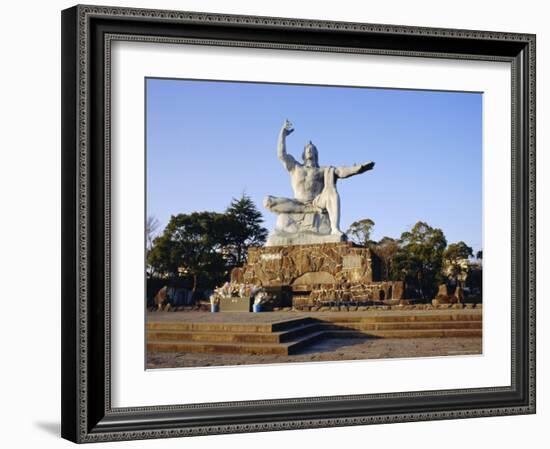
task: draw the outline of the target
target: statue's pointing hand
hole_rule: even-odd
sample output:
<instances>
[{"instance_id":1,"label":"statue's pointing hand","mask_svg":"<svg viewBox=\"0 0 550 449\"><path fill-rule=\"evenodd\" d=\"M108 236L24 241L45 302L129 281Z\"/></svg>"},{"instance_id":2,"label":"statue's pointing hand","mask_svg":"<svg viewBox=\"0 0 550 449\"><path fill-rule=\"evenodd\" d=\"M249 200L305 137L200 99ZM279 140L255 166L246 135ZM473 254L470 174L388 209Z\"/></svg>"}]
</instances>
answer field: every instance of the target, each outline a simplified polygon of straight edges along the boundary
<instances>
[{"instance_id":1,"label":"statue's pointing hand","mask_svg":"<svg viewBox=\"0 0 550 449\"><path fill-rule=\"evenodd\" d=\"M375 163L371 161L371 162L360 164L360 168L358 172L359 173L363 173L374 168Z\"/></svg>"}]
</instances>

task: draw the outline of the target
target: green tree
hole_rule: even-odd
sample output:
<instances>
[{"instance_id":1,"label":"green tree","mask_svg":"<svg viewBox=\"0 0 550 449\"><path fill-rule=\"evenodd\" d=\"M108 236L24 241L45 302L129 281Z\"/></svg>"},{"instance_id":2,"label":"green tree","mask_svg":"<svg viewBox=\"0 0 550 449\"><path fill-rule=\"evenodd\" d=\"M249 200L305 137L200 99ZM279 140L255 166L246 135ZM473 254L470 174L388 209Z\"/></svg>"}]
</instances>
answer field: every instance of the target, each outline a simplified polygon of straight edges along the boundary
<instances>
[{"instance_id":1,"label":"green tree","mask_svg":"<svg viewBox=\"0 0 550 449\"><path fill-rule=\"evenodd\" d=\"M441 229L431 227L427 223L419 221L413 227L410 232L403 232L400 239L400 247L395 256L395 269L394 276L405 281L410 285L415 286L423 299L431 297L435 294L437 285L442 279L443 253L447 244L445 236Z\"/></svg>"},{"instance_id":2,"label":"green tree","mask_svg":"<svg viewBox=\"0 0 550 449\"><path fill-rule=\"evenodd\" d=\"M444 258L447 260L451 260L468 259L473 256L473 249L466 244L462 241L457 243L453 243L448 245L444 252Z\"/></svg>"},{"instance_id":3,"label":"green tree","mask_svg":"<svg viewBox=\"0 0 550 449\"><path fill-rule=\"evenodd\" d=\"M478 250L480 251L477 251L476 255L476 259L481 260L482 260L483 256L483 250Z\"/></svg>"},{"instance_id":4,"label":"green tree","mask_svg":"<svg viewBox=\"0 0 550 449\"><path fill-rule=\"evenodd\" d=\"M163 233L154 240L154 244L148 256L148 262L158 273L174 277L183 275L192 277L192 290L194 295L198 286L199 275L204 274L223 274L226 269L227 262L222 249L231 241L231 235L237 227L236 221L227 215L213 212L195 212L190 214L181 214L172 216Z\"/></svg>"},{"instance_id":5,"label":"green tree","mask_svg":"<svg viewBox=\"0 0 550 449\"><path fill-rule=\"evenodd\" d=\"M451 281L455 282L462 287L463 287L469 272L469 266L468 259L473 256L473 249L461 240L461 242L449 244L443 254L444 261L443 272Z\"/></svg>"},{"instance_id":6,"label":"green tree","mask_svg":"<svg viewBox=\"0 0 550 449\"><path fill-rule=\"evenodd\" d=\"M367 246L371 243L370 236L375 223L374 221L368 218L364 218L366 219L359 220L352 223L346 232L346 233L354 243L359 244L357 245Z\"/></svg>"},{"instance_id":7,"label":"green tree","mask_svg":"<svg viewBox=\"0 0 550 449\"><path fill-rule=\"evenodd\" d=\"M385 236L378 242L374 245L371 246L371 248L375 254L379 257L382 263L383 273L382 272L383 279L390 279L394 277L394 262L395 256L400 248L399 241L390 237Z\"/></svg>"},{"instance_id":8,"label":"green tree","mask_svg":"<svg viewBox=\"0 0 550 449\"><path fill-rule=\"evenodd\" d=\"M262 214L256 207L249 195L243 194L240 199L233 199L226 211L227 215L235 220L235 226L232 227L229 244L227 248L233 264L235 266L243 265L247 259L247 251L250 246L260 246L264 244L267 238L268 233L267 229L262 226L263 220Z\"/></svg>"}]
</instances>

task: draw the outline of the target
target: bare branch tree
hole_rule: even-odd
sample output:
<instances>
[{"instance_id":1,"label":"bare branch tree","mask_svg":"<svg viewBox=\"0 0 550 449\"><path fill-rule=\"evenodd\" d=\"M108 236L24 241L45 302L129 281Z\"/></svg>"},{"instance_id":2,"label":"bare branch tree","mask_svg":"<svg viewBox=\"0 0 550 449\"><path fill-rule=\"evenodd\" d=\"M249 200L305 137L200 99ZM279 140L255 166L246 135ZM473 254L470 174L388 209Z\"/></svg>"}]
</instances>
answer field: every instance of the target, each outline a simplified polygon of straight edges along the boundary
<instances>
[{"instance_id":1,"label":"bare branch tree","mask_svg":"<svg viewBox=\"0 0 550 449\"><path fill-rule=\"evenodd\" d=\"M147 251L151 250L153 245L153 241L156 236L158 228L160 227L160 221L154 216L151 215L147 217L145 229L146 233L146 241Z\"/></svg>"}]
</instances>

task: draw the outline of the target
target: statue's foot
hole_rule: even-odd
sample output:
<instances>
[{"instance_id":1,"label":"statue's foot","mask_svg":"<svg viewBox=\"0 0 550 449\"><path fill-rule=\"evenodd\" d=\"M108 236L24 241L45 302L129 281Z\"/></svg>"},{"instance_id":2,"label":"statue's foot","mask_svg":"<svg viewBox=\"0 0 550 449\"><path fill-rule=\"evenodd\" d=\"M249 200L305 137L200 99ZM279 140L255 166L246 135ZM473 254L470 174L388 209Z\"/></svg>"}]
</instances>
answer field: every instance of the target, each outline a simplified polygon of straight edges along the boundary
<instances>
[{"instance_id":1,"label":"statue's foot","mask_svg":"<svg viewBox=\"0 0 550 449\"><path fill-rule=\"evenodd\" d=\"M341 231L337 229L333 229L331 232L331 235L337 236L341 237L344 236L344 233Z\"/></svg>"}]
</instances>

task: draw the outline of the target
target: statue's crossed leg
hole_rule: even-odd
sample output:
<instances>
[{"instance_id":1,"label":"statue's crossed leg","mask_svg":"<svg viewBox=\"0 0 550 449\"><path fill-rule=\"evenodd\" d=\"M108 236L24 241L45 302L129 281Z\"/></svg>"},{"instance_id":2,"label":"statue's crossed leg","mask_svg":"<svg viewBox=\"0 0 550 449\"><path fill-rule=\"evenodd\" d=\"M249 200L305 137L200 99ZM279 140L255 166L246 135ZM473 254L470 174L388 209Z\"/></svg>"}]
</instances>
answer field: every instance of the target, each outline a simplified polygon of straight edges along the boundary
<instances>
[{"instance_id":1,"label":"statue's crossed leg","mask_svg":"<svg viewBox=\"0 0 550 449\"><path fill-rule=\"evenodd\" d=\"M295 199L281 197L277 197L269 195L264 198L264 207L272 212L280 214L285 213L289 214L296 213L310 214L319 213L328 213L332 235L343 235L339 228L339 209L340 205L339 197L335 189L325 188L323 192L311 201L308 202Z\"/></svg>"},{"instance_id":2,"label":"statue's crossed leg","mask_svg":"<svg viewBox=\"0 0 550 449\"><path fill-rule=\"evenodd\" d=\"M323 209L313 205L313 202L306 202L295 199L267 195L264 200L264 207L269 210L275 213L312 213L323 212Z\"/></svg>"}]
</instances>

